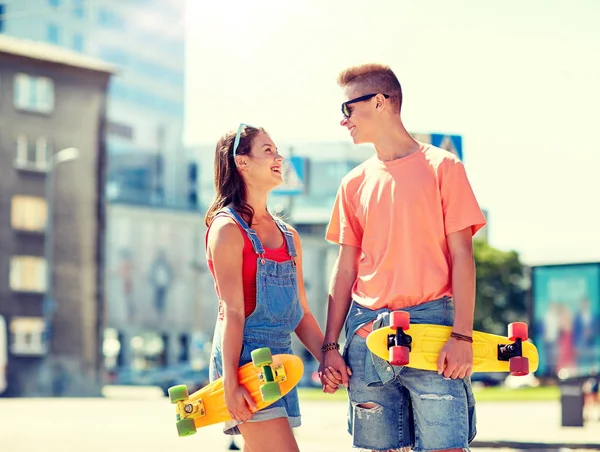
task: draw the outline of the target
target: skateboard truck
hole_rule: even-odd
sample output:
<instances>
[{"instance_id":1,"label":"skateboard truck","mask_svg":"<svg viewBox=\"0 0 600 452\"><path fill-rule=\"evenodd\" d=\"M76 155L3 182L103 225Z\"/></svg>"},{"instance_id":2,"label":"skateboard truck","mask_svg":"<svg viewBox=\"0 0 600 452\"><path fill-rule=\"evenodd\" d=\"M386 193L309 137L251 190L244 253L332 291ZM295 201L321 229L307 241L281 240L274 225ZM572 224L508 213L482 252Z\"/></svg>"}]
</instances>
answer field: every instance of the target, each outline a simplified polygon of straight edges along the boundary
<instances>
[{"instance_id":1,"label":"skateboard truck","mask_svg":"<svg viewBox=\"0 0 600 452\"><path fill-rule=\"evenodd\" d=\"M263 366L263 372L258 373L258 378L260 381L269 382L269 381L280 382L286 381L287 377L284 366L281 363L275 366Z\"/></svg>"},{"instance_id":2,"label":"skateboard truck","mask_svg":"<svg viewBox=\"0 0 600 452\"><path fill-rule=\"evenodd\" d=\"M508 334L509 340L514 342L507 344L498 344L497 360L502 361L508 361L509 363L511 375L521 376L529 374L529 362L528 358L523 356L523 349L522 342L528 339L528 328L527 324L520 322L514 322L508 325Z\"/></svg>"},{"instance_id":3,"label":"skateboard truck","mask_svg":"<svg viewBox=\"0 0 600 452\"><path fill-rule=\"evenodd\" d=\"M389 324L395 334L388 335L387 345L389 355L388 360L390 364L403 366L409 363L409 356L411 349L412 337L403 331L410 328L410 316L408 312L404 311L394 311L390 313Z\"/></svg>"},{"instance_id":4,"label":"skateboard truck","mask_svg":"<svg viewBox=\"0 0 600 452\"><path fill-rule=\"evenodd\" d=\"M498 344L498 360L503 361L510 361L511 358L516 357L522 357L522 340L517 337L516 342L508 344Z\"/></svg>"},{"instance_id":5,"label":"skateboard truck","mask_svg":"<svg viewBox=\"0 0 600 452\"><path fill-rule=\"evenodd\" d=\"M201 398L197 401L189 403L185 403L185 401L178 401L177 404L178 409L177 412L177 420L185 419L193 414L198 413L198 417L202 417L206 415L204 404Z\"/></svg>"},{"instance_id":6,"label":"skateboard truck","mask_svg":"<svg viewBox=\"0 0 600 452\"><path fill-rule=\"evenodd\" d=\"M253 366L258 369L257 378L262 384L260 387L261 398L266 402L279 399L281 396L281 391L279 383L287 378L283 364L273 366L273 361L270 349L266 348L261 348L254 350L251 352Z\"/></svg>"},{"instance_id":7,"label":"skateboard truck","mask_svg":"<svg viewBox=\"0 0 600 452\"><path fill-rule=\"evenodd\" d=\"M195 400L191 401L189 398L189 394L186 385L180 385L169 388L169 396L172 403L176 404L176 417L178 422L183 421L187 419L194 414L198 413L198 417L202 417L206 415L205 407L202 399Z\"/></svg>"},{"instance_id":8,"label":"skateboard truck","mask_svg":"<svg viewBox=\"0 0 600 452\"><path fill-rule=\"evenodd\" d=\"M389 349L394 346L404 346L411 350L412 336L405 333L402 329L398 328L395 332L395 334L388 335L388 340L387 345Z\"/></svg>"}]
</instances>

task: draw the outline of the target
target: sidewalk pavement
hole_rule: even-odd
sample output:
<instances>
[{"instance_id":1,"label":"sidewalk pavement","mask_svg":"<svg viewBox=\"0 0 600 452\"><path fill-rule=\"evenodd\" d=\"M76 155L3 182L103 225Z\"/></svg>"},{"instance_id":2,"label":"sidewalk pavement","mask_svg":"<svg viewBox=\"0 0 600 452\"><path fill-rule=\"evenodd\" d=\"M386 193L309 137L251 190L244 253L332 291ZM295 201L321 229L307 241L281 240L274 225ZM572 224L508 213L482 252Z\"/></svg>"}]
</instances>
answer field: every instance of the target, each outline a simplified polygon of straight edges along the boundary
<instances>
[{"instance_id":1,"label":"sidewalk pavement","mask_svg":"<svg viewBox=\"0 0 600 452\"><path fill-rule=\"evenodd\" d=\"M0 399L0 451L5 452L137 452L170 452L190 449L213 452L227 451L232 439L224 435L219 425L203 428L190 437L179 438L176 433L174 408L156 388L138 389L126 388L114 391L105 398L73 399L40 399L36 398ZM556 402L484 402L477 405L478 433L473 448L480 452L486 449L539 449L554 450L567 448L580 450L589 449L600 450L600 422L590 423L581 428L565 428L560 426L560 404ZM351 437L346 431L346 403L338 401L301 401L303 415L302 426L294 432L302 452L352 452ZM239 447L243 443L238 436L235 441Z\"/></svg>"}]
</instances>

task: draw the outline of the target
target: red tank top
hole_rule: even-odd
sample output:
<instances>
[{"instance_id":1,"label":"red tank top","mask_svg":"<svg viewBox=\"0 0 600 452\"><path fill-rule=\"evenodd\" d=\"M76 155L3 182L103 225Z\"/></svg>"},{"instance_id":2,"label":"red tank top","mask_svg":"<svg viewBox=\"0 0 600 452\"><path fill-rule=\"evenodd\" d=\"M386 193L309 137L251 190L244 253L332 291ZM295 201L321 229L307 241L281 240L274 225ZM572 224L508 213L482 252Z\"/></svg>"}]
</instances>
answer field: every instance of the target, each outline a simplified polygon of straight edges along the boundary
<instances>
[{"instance_id":1,"label":"red tank top","mask_svg":"<svg viewBox=\"0 0 600 452\"><path fill-rule=\"evenodd\" d=\"M256 291L257 255L248 236L242 227L236 221L244 240L242 271L245 317L248 317L254 310L256 306ZM265 251L264 258L277 262L283 262L291 259L287 249L284 235L281 233L283 240L282 246L278 248L267 248L263 246ZM213 277L216 292L219 299L219 320L223 320L223 309L220 292L216 281L213 262L207 259L207 265ZM210 228L207 229L206 237L207 239Z\"/></svg>"}]
</instances>

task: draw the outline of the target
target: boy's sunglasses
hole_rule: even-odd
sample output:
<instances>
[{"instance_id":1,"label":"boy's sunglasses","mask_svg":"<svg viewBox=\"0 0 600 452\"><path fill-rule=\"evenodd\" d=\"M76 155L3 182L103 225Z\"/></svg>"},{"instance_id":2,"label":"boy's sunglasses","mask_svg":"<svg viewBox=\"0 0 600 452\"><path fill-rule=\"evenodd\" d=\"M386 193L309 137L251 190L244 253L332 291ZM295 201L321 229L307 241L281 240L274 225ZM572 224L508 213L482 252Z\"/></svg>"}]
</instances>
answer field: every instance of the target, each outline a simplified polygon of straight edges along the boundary
<instances>
[{"instance_id":1,"label":"boy's sunglasses","mask_svg":"<svg viewBox=\"0 0 600 452\"><path fill-rule=\"evenodd\" d=\"M376 93L372 94L369 94L358 97L342 103L341 110L343 114L346 119L349 119L351 115L351 111L348 107L349 104L356 103L368 100L374 97L380 93ZM388 99L390 96L386 94L383 94L384 98Z\"/></svg>"},{"instance_id":2,"label":"boy's sunglasses","mask_svg":"<svg viewBox=\"0 0 600 452\"><path fill-rule=\"evenodd\" d=\"M235 138L233 148L233 157L235 158L237 154L236 153L240 142L241 136L241 134L243 127L254 127L252 126L244 123L240 123Z\"/></svg>"}]
</instances>

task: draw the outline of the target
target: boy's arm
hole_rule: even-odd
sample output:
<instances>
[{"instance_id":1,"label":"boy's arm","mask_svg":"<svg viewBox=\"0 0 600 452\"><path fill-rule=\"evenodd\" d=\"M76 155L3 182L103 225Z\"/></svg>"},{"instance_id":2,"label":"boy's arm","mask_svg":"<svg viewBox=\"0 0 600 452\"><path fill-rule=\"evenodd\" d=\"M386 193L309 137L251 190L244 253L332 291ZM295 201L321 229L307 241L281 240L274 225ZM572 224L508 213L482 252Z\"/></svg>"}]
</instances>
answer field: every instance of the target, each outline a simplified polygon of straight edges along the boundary
<instances>
[{"instance_id":1,"label":"boy's arm","mask_svg":"<svg viewBox=\"0 0 600 452\"><path fill-rule=\"evenodd\" d=\"M340 245L339 253L334 266L331 278L328 305L328 310L326 330L324 338L325 344L338 342L351 301L351 294L352 288L356 280L358 268L358 262L360 255L360 248L347 245ZM335 373L339 374L343 384L347 387L349 368L348 370L343 358L338 350L323 351L319 372L322 378L326 378L326 374L322 374L324 370L330 368Z\"/></svg>"},{"instance_id":2,"label":"boy's arm","mask_svg":"<svg viewBox=\"0 0 600 452\"><path fill-rule=\"evenodd\" d=\"M472 337L475 301L475 266L473 250L471 226L462 230L449 234L447 239L451 260L451 278L455 311L453 332L463 336ZM471 374L473 361L472 344L467 341L450 338L440 353L438 361L438 373L443 373L445 377L456 378L462 378Z\"/></svg>"},{"instance_id":3,"label":"boy's arm","mask_svg":"<svg viewBox=\"0 0 600 452\"><path fill-rule=\"evenodd\" d=\"M453 233L448 236L448 243L451 259L452 270L451 273L455 311L455 315L453 332L463 335L472 336L473 328L475 300L476 273L473 248L473 241L470 227L460 231Z\"/></svg>"}]
</instances>

